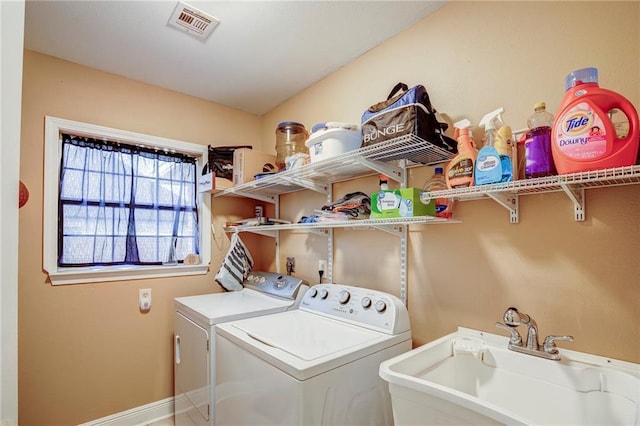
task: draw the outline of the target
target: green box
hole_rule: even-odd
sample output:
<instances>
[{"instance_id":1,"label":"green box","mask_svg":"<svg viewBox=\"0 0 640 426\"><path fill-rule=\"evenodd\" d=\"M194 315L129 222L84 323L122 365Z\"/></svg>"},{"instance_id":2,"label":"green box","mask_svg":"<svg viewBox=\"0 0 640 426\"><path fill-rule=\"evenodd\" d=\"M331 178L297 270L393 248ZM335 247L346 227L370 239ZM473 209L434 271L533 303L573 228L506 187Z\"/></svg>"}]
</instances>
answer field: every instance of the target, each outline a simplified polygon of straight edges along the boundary
<instances>
[{"instance_id":1,"label":"green box","mask_svg":"<svg viewBox=\"0 0 640 426\"><path fill-rule=\"evenodd\" d=\"M435 216L435 199L429 199L427 196L428 192L417 188L405 188L401 189L396 189L382 190L371 195L371 211L370 218L392 218L422 216Z\"/></svg>"}]
</instances>

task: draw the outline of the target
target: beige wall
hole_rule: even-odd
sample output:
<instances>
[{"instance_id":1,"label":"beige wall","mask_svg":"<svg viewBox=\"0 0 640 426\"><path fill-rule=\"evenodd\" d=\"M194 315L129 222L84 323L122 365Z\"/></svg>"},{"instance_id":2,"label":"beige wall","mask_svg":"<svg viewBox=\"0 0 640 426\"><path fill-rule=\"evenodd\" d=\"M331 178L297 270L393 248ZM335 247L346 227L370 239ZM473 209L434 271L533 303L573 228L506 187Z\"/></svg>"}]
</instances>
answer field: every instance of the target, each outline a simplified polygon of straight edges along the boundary
<instances>
[{"instance_id":1,"label":"beige wall","mask_svg":"<svg viewBox=\"0 0 640 426\"><path fill-rule=\"evenodd\" d=\"M220 231L224 218L216 218L219 239L212 241L212 265L207 275L165 279L154 279L51 287L42 268L43 133L46 115L203 144L220 145L242 144L259 138L260 121L259 117L191 97L126 79L25 50L22 121L21 178L30 189L30 200L20 211L19 288L19 421L25 425L72 425L173 396L173 298L220 290L212 279L228 247L228 237ZM237 198L213 201L213 209L219 215L228 213L239 218L253 216L252 206ZM152 288L153 307L148 314L141 314L137 305L139 288Z\"/></svg>"},{"instance_id":2,"label":"beige wall","mask_svg":"<svg viewBox=\"0 0 640 426\"><path fill-rule=\"evenodd\" d=\"M370 105L383 99L398 81L426 86L433 104L439 111L448 113L455 119L468 118L476 125L484 114L502 105L507 110L503 117L515 129L526 127L526 119L533 111L533 104L544 99L550 111L554 113L564 93L564 80L567 73L578 68L593 66L599 69L601 86L622 93L637 106L639 102L640 12L638 2L455 2L446 5L408 29L367 53L264 116L262 127L263 141L274 142L274 132L278 122L288 119L301 121L309 128L315 123L329 120L359 122L363 111Z\"/></svg>"},{"instance_id":3,"label":"beige wall","mask_svg":"<svg viewBox=\"0 0 640 426\"><path fill-rule=\"evenodd\" d=\"M515 306L537 319L541 334L573 334L576 342L560 346L640 363L640 279L638 210L640 206L640 185L587 191L586 222L574 222L570 200L562 194L520 196L520 224L510 224L506 210L490 200L461 202L456 207L455 216L462 224L413 226L409 236L408 302L415 344L419 345L464 326L502 334L494 325L508 306ZM458 120L466 117L476 124L484 114L502 105L506 109L505 120L515 129L523 128L535 102L543 100L554 113L563 95L565 74L575 69L592 65L599 69L601 86L623 93L637 107L640 103L640 3L636 2L451 2L404 32L367 53L264 116L262 127L263 141L273 140L273 131L280 120L297 119L309 127L318 122L331 120L357 122L366 107L384 98L397 81L425 85L436 108ZM335 230L335 282L380 288L399 295L399 239L381 232ZM327 255L326 243L311 235L290 234L281 238L282 257L305 250L299 272L308 280L316 280L317 259ZM282 197L283 216L296 220L324 203L323 197L297 193ZM335 199L355 189L371 193L377 189L376 177L334 185ZM411 170L409 186L423 187L433 168L423 167ZM482 130L475 128L475 136L479 142Z\"/></svg>"},{"instance_id":4,"label":"beige wall","mask_svg":"<svg viewBox=\"0 0 640 426\"><path fill-rule=\"evenodd\" d=\"M243 144L255 138L266 152L274 147L274 131L279 120L300 120L309 127L317 122L331 120L358 122L365 107L382 99L397 81L426 84L435 107L457 119L468 117L476 124L483 114L499 106L506 107L505 119L515 128L523 127L535 101L545 100L553 112L562 97L565 73L583 66L598 66L602 86L624 93L636 106L640 104L640 3L528 3L452 2L406 31L323 80L262 118L31 52L25 52L21 160L21 178L31 190L31 201L20 210L19 290L19 406L20 425L76 424L172 396L172 318L174 297L217 290L212 274L196 277L51 287L42 268L42 210L43 118L48 115L205 144ZM416 345L453 331L459 325L496 332L494 325L506 307L513 304L537 319L542 335L572 333L577 341L561 346L640 363L639 227L640 185L587 191L587 222L573 222L569 200L560 193L520 197L520 224L510 225L506 210L489 200L458 203L455 215L463 224L411 227L409 247L409 306ZM335 230L335 281L387 290L398 295L398 238L381 232ZM326 257L326 239L303 232L288 232L281 239L281 256L296 256L296 272L310 281L316 281L317 258ZM326 202L324 196L303 191L281 198L282 216L296 220ZM253 216L253 202L215 198L213 204L218 231L228 215L243 218ZM266 237L243 236L261 269L270 269L274 262L272 249L258 255L274 242ZM334 186L335 197L353 190L374 191L378 181L373 177ZM136 305L138 288L152 288L154 307L148 315L140 314ZM213 241L212 270L216 271L229 242L225 239ZM410 185L422 187L432 168L411 169Z\"/></svg>"}]
</instances>

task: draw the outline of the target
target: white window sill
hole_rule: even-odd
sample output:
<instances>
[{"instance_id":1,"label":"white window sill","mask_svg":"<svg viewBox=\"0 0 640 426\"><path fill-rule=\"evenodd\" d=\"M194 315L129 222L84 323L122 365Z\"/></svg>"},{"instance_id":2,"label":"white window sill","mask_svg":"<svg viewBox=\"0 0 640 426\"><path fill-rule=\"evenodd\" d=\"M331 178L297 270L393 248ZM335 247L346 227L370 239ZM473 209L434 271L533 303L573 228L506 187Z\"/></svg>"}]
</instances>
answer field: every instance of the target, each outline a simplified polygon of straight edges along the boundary
<instances>
[{"instance_id":1,"label":"white window sill","mask_svg":"<svg viewBox=\"0 0 640 426\"><path fill-rule=\"evenodd\" d=\"M59 268L53 272L48 272L52 285L60 285L114 281L156 278L178 276L199 275L206 274L209 268L207 264L200 264L196 265L154 266L136 266L98 267L74 268Z\"/></svg>"}]
</instances>

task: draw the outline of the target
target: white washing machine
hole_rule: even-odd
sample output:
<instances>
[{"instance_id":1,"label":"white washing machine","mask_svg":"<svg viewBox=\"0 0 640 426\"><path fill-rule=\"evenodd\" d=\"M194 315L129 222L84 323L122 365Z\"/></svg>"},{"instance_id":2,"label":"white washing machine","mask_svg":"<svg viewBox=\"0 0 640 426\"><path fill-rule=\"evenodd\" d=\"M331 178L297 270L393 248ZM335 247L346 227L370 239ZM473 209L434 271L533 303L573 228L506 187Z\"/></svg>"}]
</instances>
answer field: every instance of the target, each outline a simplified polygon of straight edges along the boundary
<instances>
[{"instance_id":1,"label":"white washing machine","mask_svg":"<svg viewBox=\"0 0 640 426\"><path fill-rule=\"evenodd\" d=\"M175 426L215 426L214 397L214 386L216 378L216 348L214 336L214 326L223 322L275 313L297 308L308 286L306 282L296 277L266 272L252 272L243 284L244 288L239 291L209 294L185 297L175 299L174 330L174 385L175 399L174 420Z\"/></svg>"},{"instance_id":2,"label":"white washing machine","mask_svg":"<svg viewBox=\"0 0 640 426\"><path fill-rule=\"evenodd\" d=\"M407 310L399 299L389 294L363 288L333 284L319 284L310 288L304 296L298 310L224 323L216 326L216 425L225 425L393 425L391 401L387 386L378 375L380 362L411 350L411 330Z\"/></svg>"}]
</instances>

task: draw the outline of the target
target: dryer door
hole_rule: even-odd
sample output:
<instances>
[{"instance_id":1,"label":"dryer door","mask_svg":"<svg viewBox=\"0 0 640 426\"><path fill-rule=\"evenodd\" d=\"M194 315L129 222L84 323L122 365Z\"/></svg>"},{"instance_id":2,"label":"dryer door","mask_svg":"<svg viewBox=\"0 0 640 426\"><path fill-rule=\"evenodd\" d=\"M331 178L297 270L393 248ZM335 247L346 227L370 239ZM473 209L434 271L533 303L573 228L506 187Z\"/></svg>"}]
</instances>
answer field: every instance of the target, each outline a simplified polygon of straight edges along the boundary
<instances>
[{"instance_id":1,"label":"dryer door","mask_svg":"<svg viewBox=\"0 0 640 426\"><path fill-rule=\"evenodd\" d=\"M209 346L209 332L178 312L175 312L174 323L174 374L175 410L176 419L181 419L175 424L207 425L210 417L210 403L212 399L210 377Z\"/></svg>"}]
</instances>

